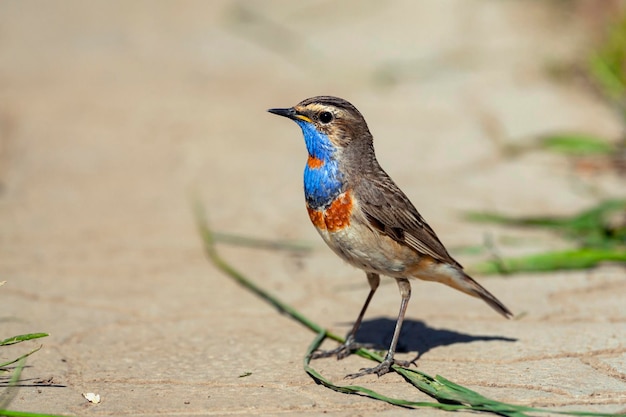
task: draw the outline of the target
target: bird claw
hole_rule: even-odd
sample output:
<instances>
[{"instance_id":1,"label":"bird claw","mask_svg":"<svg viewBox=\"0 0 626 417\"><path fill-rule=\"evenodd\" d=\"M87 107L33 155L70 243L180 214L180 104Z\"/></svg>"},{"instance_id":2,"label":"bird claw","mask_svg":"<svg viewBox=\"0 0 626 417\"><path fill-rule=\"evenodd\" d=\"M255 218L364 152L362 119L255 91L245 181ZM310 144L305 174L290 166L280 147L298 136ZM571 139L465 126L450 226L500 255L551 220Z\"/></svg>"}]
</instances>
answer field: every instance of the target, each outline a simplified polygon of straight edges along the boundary
<instances>
[{"instance_id":1,"label":"bird claw","mask_svg":"<svg viewBox=\"0 0 626 417\"><path fill-rule=\"evenodd\" d=\"M417 358L414 359L409 361L410 360L405 361L397 360L394 359L394 364L399 366L402 367L407 368L413 365L417 366L416 362Z\"/></svg>"},{"instance_id":2,"label":"bird claw","mask_svg":"<svg viewBox=\"0 0 626 417\"><path fill-rule=\"evenodd\" d=\"M375 374L379 377L388 373L391 372L392 365L398 365L402 367L408 367L416 362L412 361L401 361L393 359L386 359L376 367L370 368L361 368L360 372L346 375L344 378L347 379L355 379L362 376L370 374Z\"/></svg>"},{"instance_id":3,"label":"bird claw","mask_svg":"<svg viewBox=\"0 0 626 417\"><path fill-rule=\"evenodd\" d=\"M330 350L317 350L311 354L311 359L325 358L335 356L339 360L343 359L356 351L361 348L370 348L373 346L370 344L366 344L358 343L352 338L348 338L345 343L334 349Z\"/></svg>"},{"instance_id":4,"label":"bird claw","mask_svg":"<svg viewBox=\"0 0 626 417\"><path fill-rule=\"evenodd\" d=\"M360 372L346 375L344 379L355 379L362 376L371 374L375 374L379 377L391 371L391 367L394 362L392 361L386 360L382 362L377 366L372 368L360 368Z\"/></svg>"}]
</instances>

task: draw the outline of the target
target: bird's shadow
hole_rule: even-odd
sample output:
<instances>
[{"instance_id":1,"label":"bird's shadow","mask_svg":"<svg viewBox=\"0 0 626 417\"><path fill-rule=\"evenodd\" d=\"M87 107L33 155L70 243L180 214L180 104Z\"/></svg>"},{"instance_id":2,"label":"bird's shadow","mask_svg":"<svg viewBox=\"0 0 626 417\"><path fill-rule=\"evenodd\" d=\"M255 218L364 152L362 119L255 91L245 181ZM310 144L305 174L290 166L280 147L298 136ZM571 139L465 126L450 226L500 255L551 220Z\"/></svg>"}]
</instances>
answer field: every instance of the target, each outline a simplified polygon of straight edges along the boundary
<instances>
[{"instance_id":1,"label":"bird's shadow","mask_svg":"<svg viewBox=\"0 0 626 417\"><path fill-rule=\"evenodd\" d=\"M444 329L438 329L430 327L422 321L406 319L403 324L396 351L399 353L418 352L416 360L433 348L461 343L468 343L478 341L493 341L516 342L517 339L508 337L487 335L472 335ZM395 327L395 321L388 318L376 318L362 322L356 337L357 342L370 345L385 350L389 347Z\"/></svg>"}]
</instances>

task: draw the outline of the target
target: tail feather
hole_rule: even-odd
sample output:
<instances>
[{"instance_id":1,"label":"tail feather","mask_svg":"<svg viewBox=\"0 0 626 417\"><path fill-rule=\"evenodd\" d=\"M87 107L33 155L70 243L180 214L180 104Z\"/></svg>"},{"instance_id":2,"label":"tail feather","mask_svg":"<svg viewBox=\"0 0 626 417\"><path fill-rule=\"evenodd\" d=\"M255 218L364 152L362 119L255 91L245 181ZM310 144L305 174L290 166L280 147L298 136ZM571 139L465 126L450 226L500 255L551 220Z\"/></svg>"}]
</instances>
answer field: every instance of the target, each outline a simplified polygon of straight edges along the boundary
<instances>
[{"instance_id":1,"label":"tail feather","mask_svg":"<svg viewBox=\"0 0 626 417\"><path fill-rule=\"evenodd\" d=\"M513 313L500 301L492 294L467 274L463 273L463 279L465 286L469 291L463 291L471 295L480 298L496 311L508 319L513 317Z\"/></svg>"},{"instance_id":2,"label":"tail feather","mask_svg":"<svg viewBox=\"0 0 626 417\"><path fill-rule=\"evenodd\" d=\"M427 259L418 265L412 276L420 279L439 282L447 285L467 294L481 299L484 301L497 312L506 318L510 318L514 315L506 306L487 290L462 270L458 266L434 261L430 259Z\"/></svg>"}]
</instances>

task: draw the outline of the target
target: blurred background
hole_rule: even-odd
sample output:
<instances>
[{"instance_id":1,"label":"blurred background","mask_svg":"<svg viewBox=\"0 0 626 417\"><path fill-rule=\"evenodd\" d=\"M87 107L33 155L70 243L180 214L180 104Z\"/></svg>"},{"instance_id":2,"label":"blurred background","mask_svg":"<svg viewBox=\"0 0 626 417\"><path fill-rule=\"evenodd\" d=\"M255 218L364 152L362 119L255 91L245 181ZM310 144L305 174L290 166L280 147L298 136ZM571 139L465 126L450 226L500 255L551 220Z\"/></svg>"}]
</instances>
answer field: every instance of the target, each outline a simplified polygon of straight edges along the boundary
<instances>
[{"instance_id":1,"label":"blurred background","mask_svg":"<svg viewBox=\"0 0 626 417\"><path fill-rule=\"evenodd\" d=\"M8 282L0 291L9 320L5 336L39 330L55 334L32 360L40 366L28 371L33 378L49 371L63 385L79 392L87 382L102 384L103 375L117 375L117 358L128 350L162 353L147 340L176 347L169 332L194 330L188 370L193 374L195 358L216 356L227 339L234 356L247 351L236 335L252 332L276 313L259 314L253 301L241 302L240 289L223 284L204 258L191 211L192 199L202 200L215 230L247 236L304 241L316 249L314 258L268 257L258 251L224 248L244 271L257 274L267 285L304 310L319 313L326 324L351 319L364 294L361 286L344 312L325 316L341 302L332 297L334 279L364 286L364 279L328 254L308 221L302 196L302 171L307 156L298 127L265 112L270 107L289 107L312 95L335 95L349 100L363 113L374 136L379 162L404 190L457 258L482 273L589 268L624 260L626 77L626 3L606 0L529 0L336 1L4 1L0 2L0 279ZM548 303L532 305L536 296L502 283L493 283L516 311L547 311ZM618 315L619 303L596 301L581 317ZM397 295L390 290L389 301L379 307L381 314L394 315ZM294 348L296 365L308 337L305 332ZM556 261L521 258L551 253ZM43 409L27 398L18 408ZM62 412L68 400L49 395ZM132 410L133 401L121 399L115 406ZM59 366L59 359L72 356L75 364ZM262 346L279 342L256 336ZM189 328L177 322L172 317L184 317ZM87 364L99 356L98 370ZM163 320L172 322L168 331L162 330ZM93 325L111 332L93 332ZM198 381L207 376L198 368Z\"/></svg>"}]
</instances>

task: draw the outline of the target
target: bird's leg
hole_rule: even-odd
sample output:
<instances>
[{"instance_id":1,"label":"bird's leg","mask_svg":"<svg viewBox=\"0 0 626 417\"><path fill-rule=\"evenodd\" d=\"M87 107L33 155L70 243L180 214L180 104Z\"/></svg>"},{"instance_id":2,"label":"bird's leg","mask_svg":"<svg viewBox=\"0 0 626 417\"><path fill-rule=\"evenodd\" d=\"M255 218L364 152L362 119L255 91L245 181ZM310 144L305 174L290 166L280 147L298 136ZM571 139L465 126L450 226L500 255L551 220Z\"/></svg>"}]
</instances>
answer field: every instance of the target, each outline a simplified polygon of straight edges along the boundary
<instances>
[{"instance_id":1,"label":"bird's leg","mask_svg":"<svg viewBox=\"0 0 626 417\"><path fill-rule=\"evenodd\" d=\"M367 273L367 277L370 287L370 291L364 304L351 330L347 335L344 343L335 349L324 351L315 351L311 356L312 359L334 356L338 359L342 359L348 356L355 351L362 347L365 347L366 345L356 343L356 334L361 324L363 318L371 300L379 285L380 281L379 275L374 273Z\"/></svg>"},{"instance_id":2,"label":"bird's leg","mask_svg":"<svg viewBox=\"0 0 626 417\"><path fill-rule=\"evenodd\" d=\"M383 361L378 366L371 368L365 368L361 369L361 372L347 375L346 378L352 379L369 374L376 374L380 376L390 372L391 367L394 363L394 356L401 330L404 318L410 297L411 293L411 289L410 282L405 278L396 278L397 284L398 284L401 296L401 304L392 340L388 351ZM398 363L405 367L406 363Z\"/></svg>"}]
</instances>

